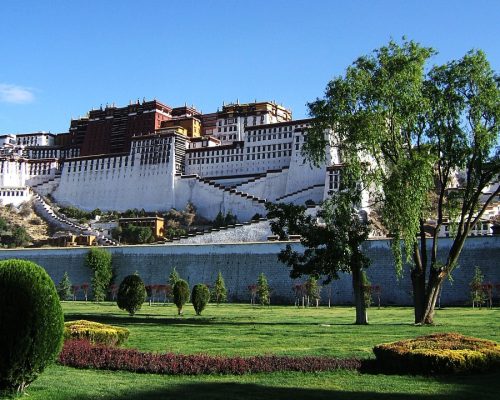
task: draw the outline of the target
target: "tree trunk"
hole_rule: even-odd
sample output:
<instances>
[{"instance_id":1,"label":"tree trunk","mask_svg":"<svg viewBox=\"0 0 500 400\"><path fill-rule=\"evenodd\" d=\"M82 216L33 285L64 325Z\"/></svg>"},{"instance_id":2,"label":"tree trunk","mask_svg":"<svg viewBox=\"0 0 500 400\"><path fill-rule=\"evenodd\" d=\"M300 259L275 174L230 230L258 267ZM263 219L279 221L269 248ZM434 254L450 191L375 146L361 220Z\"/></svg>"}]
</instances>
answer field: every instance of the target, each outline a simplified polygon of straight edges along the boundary
<instances>
[{"instance_id":1,"label":"tree trunk","mask_svg":"<svg viewBox=\"0 0 500 400\"><path fill-rule=\"evenodd\" d=\"M352 268L352 279L356 312L356 319L355 324L360 325L368 324L368 318L367 313L364 296L364 288L362 276L362 271L358 268Z\"/></svg>"},{"instance_id":2,"label":"tree trunk","mask_svg":"<svg viewBox=\"0 0 500 400\"><path fill-rule=\"evenodd\" d=\"M445 277L446 277L446 273L443 271L436 271L431 269L431 271L427 288L427 295L426 293L424 312L421 319L419 323L427 325L433 324L433 319L435 310L435 306L440 293L441 287Z\"/></svg>"},{"instance_id":3,"label":"tree trunk","mask_svg":"<svg viewBox=\"0 0 500 400\"><path fill-rule=\"evenodd\" d=\"M414 320L416 324L422 323L424 315L426 299L425 292L425 274L416 268L411 271L411 276L413 291L414 313Z\"/></svg>"}]
</instances>

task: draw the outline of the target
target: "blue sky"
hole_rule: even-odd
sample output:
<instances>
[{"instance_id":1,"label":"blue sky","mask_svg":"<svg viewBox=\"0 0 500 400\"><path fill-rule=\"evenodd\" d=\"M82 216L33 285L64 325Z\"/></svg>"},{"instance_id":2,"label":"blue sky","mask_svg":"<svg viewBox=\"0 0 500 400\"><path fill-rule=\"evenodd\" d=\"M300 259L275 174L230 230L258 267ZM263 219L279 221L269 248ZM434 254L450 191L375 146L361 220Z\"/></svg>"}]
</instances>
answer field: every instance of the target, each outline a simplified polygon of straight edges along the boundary
<instances>
[{"instance_id":1,"label":"blue sky","mask_svg":"<svg viewBox=\"0 0 500 400\"><path fill-rule=\"evenodd\" d=\"M58 1L2 0L0 4L0 133L41 131L66 132L71 119L103 104L127 105L130 100L155 98L172 106L193 104L204 112L213 112L225 101L274 100L292 109L295 119L307 116L306 103L322 95L327 82L333 77L342 74L355 59L387 43L391 38L400 39L403 35L440 51L432 62L440 63L459 58L472 48L484 49L494 70L500 71L500 0L408 1L373 0L359 1L242 0L224 1L116 1L112 0Z\"/></svg>"}]
</instances>

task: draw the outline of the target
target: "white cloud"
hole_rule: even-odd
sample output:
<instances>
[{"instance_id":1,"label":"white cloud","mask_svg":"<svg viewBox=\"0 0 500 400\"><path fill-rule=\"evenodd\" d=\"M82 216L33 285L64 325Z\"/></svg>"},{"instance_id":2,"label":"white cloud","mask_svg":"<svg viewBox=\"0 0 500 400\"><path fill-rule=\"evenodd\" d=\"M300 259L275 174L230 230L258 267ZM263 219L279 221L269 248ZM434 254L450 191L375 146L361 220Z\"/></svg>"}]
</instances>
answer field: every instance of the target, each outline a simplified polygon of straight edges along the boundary
<instances>
[{"instance_id":1,"label":"white cloud","mask_svg":"<svg viewBox=\"0 0 500 400\"><path fill-rule=\"evenodd\" d=\"M25 104L34 101L35 97L32 89L16 85L0 83L0 102L12 103L17 104Z\"/></svg>"}]
</instances>

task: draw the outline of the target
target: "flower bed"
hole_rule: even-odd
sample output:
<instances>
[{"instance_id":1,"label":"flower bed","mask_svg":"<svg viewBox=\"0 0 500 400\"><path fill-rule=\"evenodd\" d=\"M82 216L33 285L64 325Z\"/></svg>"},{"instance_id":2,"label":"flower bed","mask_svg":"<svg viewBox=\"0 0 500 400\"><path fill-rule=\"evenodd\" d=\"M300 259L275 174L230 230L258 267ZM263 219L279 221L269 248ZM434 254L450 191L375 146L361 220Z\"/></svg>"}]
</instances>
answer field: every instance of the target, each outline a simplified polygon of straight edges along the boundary
<instances>
[{"instance_id":1,"label":"flower bed","mask_svg":"<svg viewBox=\"0 0 500 400\"><path fill-rule=\"evenodd\" d=\"M492 341L468 337L455 333L442 333L418 337L414 339L379 345L373 349L380 367L384 370L393 372L433 374L438 373L452 373L474 371L480 371L500 367L500 345Z\"/></svg>"},{"instance_id":2,"label":"flower bed","mask_svg":"<svg viewBox=\"0 0 500 400\"><path fill-rule=\"evenodd\" d=\"M92 344L84 340L70 340L65 343L59 357L59 364L80 368L87 368L129 371L133 372L178 375L221 374L239 374L263 372L290 371L312 372L342 369L354 370L361 368L361 360L353 358L349 359L341 359L326 357L298 357L276 356L232 357L201 355L183 355L169 353L165 354L142 352L132 349L126 349Z\"/></svg>"},{"instance_id":3,"label":"flower bed","mask_svg":"<svg viewBox=\"0 0 500 400\"><path fill-rule=\"evenodd\" d=\"M112 346L117 346L123 344L128 339L129 333L129 329L99 323L91 321L81 320L65 322L64 335L65 340L76 339L83 339L93 343L99 343Z\"/></svg>"}]
</instances>

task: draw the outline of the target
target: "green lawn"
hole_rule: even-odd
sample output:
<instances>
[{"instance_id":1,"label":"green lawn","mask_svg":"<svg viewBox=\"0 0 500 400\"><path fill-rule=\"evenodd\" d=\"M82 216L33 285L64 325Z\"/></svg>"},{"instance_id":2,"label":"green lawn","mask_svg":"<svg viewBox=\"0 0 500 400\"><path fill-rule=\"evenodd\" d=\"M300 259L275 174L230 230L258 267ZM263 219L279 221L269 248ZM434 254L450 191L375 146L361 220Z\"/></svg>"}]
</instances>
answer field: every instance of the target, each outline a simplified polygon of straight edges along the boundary
<instances>
[{"instance_id":1,"label":"green lawn","mask_svg":"<svg viewBox=\"0 0 500 400\"><path fill-rule=\"evenodd\" d=\"M65 302L64 307L66 320L87 319L127 327L132 332L126 346L150 351L239 355L268 354L349 356L372 357L371 348L376 344L436 332L451 331L500 341L500 310L474 310L467 308L451 308L437 311L435 327L417 327L412 324L412 308L399 308L369 309L370 326L353 326L354 308L344 307L300 309L290 307L276 307L266 308L232 304L219 306L210 305L200 317L196 317L191 305L187 305L184 317L177 317L175 306L147 305L133 318L110 303L101 304ZM191 399L293 399L385 399L389 398L402 399L466 399L471 398L496 399L500 390L500 373L464 376L451 376L438 378L390 375L374 375L343 371L310 374L300 373L257 374L241 376L164 376L118 372L82 370L54 365L28 388L29 399L161 399L187 395Z\"/></svg>"}]
</instances>

